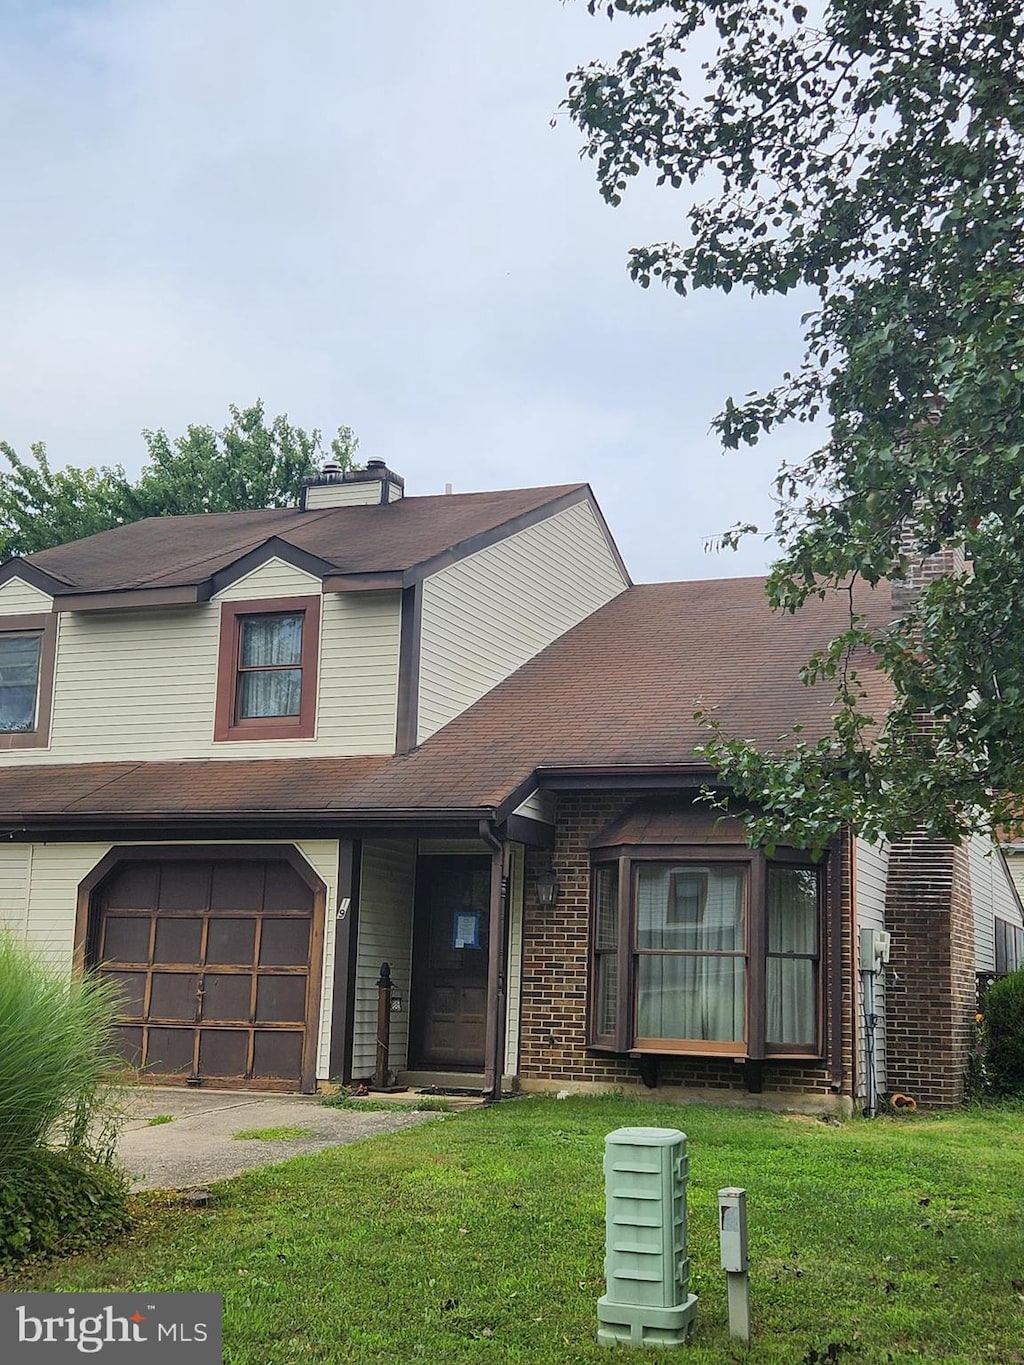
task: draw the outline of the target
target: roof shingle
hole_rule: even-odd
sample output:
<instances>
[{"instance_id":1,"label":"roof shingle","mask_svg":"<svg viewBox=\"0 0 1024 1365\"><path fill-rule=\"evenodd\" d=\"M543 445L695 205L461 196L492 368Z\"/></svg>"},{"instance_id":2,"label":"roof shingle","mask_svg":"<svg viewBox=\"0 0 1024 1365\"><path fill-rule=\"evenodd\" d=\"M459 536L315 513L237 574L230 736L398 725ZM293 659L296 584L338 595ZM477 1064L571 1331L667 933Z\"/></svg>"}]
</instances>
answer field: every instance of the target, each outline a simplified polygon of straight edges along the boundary
<instances>
[{"instance_id":1,"label":"roof shingle","mask_svg":"<svg viewBox=\"0 0 1024 1365\"><path fill-rule=\"evenodd\" d=\"M280 812L317 818L385 812L493 811L540 768L605 770L702 766L694 748L705 736L692 714L697 707L714 708L725 732L775 751L797 721L810 741L827 731L834 701L830 686L805 687L798 676L803 663L848 623L849 598L843 592L812 600L796 615L771 613L764 594L764 579L747 578L640 586L628 589L547 648L411 754L391 757L242 760L237 759L18 767L0 770L0 820L64 817L213 816ZM864 668L869 703L880 721L890 701L883 675ZM885 584L858 604L875 625L890 618L890 591Z\"/></svg>"},{"instance_id":2,"label":"roof shingle","mask_svg":"<svg viewBox=\"0 0 1024 1365\"><path fill-rule=\"evenodd\" d=\"M452 548L588 486L579 484L541 488L406 498L387 505L347 506L318 509L271 509L175 517L150 518L34 554L26 562L79 593L143 588L189 586L200 583L275 537L324 561L339 573L368 573L409 570Z\"/></svg>"}]
</instances>

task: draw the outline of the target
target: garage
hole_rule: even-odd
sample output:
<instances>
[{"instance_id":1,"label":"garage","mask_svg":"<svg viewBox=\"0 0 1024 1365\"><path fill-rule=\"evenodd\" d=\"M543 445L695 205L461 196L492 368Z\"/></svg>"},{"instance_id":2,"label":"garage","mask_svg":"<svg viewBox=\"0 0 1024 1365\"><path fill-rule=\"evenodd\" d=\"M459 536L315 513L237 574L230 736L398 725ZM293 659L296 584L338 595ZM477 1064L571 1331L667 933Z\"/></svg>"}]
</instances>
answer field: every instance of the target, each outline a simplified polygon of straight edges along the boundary
<instances>
[{"instance_id":1,"label":"garage","mask_svg":"<svg viewBox=\"0 0 1024 1365\"><path fill-rule=\"evenodd\" d=\"M108 856L82 889L88 894L88 961L98 974L115 985L119 996L118 1047L127 1065L143 1079L196 1086L313 1090L324 886L295 850L256 853L236 848L214 857L206 846L197 850L118 850Z\"/></svg>"}]
</instances>

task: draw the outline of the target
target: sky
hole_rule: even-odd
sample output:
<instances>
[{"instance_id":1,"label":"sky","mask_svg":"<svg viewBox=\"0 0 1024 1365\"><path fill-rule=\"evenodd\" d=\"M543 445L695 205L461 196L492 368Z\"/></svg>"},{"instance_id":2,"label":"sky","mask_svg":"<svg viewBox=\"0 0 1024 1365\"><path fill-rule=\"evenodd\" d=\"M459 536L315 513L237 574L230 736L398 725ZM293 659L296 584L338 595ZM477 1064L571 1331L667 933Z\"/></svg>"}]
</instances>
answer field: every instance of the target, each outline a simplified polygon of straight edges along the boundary
<instances>
[{"instance_id":1,"label":"sky","mask_svg":"<svg viewBox=\"0 0 1024 1365\"><path fill-rule=\"evenodd\" d=\"M640 22L589 17L584 0L36 0L0 0L0 436L22 453L42 439L54 465L122 464L135 475L144 459L143 427L179 434L190 423L223 425L229 404L263 403L305 428L354 427L363 459L379 457L404 477L409 495L590 481L635 582L763 573L772 545L753 537L737 552L707 553L705 542L739 520L771 525L771 484L779 462L799 460L812 438L800 427L746 453L722 452L709 424L726 399L771 384L800 357L799 301L639 289L626 272L628 247L685 234L683 197L640 180L617 210L603 204L578 132L558 110L570 68L617 52L644 33Z\"/></svg>"}]
</instances>

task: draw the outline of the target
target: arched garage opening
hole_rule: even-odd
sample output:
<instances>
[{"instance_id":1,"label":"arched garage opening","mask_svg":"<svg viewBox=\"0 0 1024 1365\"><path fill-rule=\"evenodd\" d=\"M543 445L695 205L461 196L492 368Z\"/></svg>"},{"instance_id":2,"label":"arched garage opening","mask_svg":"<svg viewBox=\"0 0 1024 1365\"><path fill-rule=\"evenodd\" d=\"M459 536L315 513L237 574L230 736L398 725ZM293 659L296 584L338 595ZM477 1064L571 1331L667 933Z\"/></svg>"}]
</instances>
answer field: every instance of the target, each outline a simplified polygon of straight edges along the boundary
<instances>
[{"instance_id":1,"label":"arched garage opening","mask_svg":"<svg viewBox=\"0 0 1024 1365\"><path fill-rule=\"evenodd\" d=\"M79 887L79 942L84 944L86 965L117 986L121 1004L117 1028L118 1045L127 1065L142 1079L161 1083L308 1091L314 1090L326 887L295 849L277 845L245 846L134 847L113 849Z\"/></svg>"}]
</instances>

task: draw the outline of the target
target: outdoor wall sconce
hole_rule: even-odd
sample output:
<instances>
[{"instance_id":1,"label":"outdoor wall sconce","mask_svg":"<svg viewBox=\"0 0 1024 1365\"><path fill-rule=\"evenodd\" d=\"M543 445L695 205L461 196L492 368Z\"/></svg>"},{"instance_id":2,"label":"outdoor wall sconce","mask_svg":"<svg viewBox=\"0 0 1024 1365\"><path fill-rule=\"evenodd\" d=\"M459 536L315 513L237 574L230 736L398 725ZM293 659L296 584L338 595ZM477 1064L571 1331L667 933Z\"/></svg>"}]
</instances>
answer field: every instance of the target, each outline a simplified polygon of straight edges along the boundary
<instances>
[{"instance_id":1,"label":"outdoor wall sconce","mask_svg":"<svg viewBox=\"0 0 1024 1365\"><path fill-rule=\"evenodd\" d=\"M538 904L542 907L548 908L554 905L557 899L559 888L558 876L552 868L539 874L536 880L536 889Z\"/></svg>"}]
</instances>

